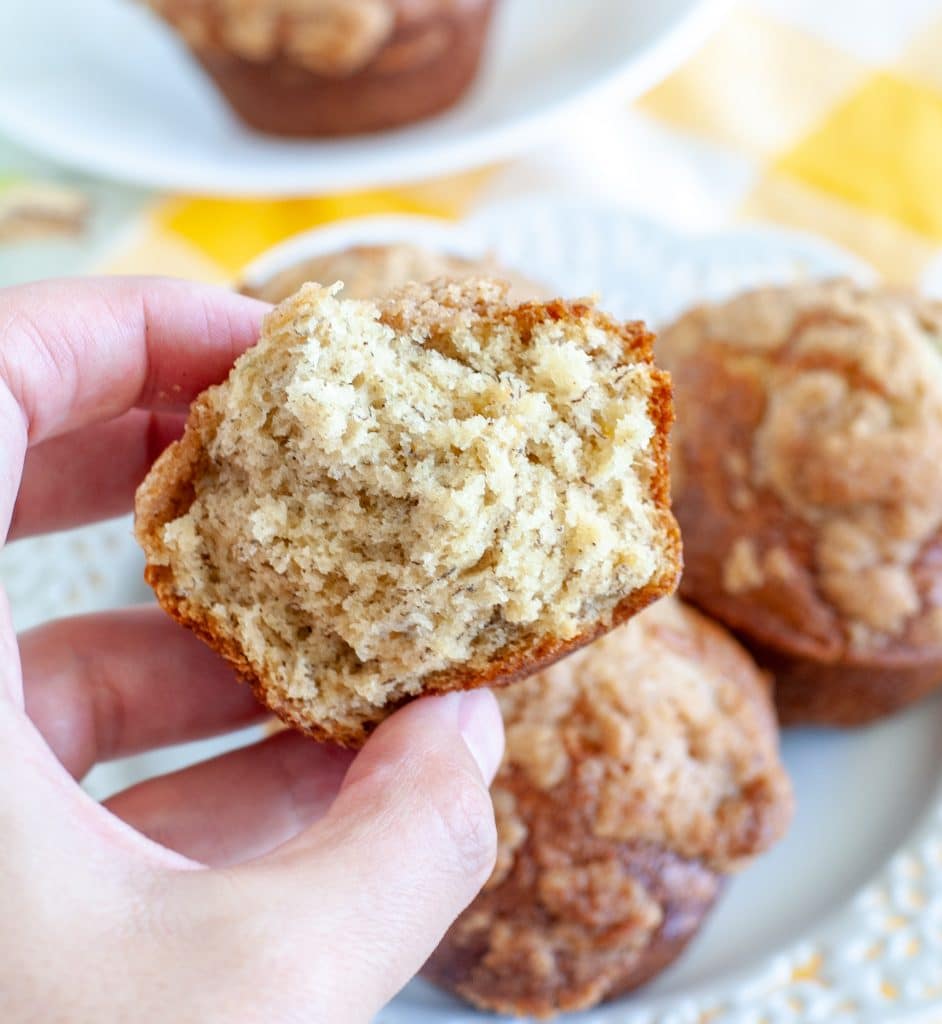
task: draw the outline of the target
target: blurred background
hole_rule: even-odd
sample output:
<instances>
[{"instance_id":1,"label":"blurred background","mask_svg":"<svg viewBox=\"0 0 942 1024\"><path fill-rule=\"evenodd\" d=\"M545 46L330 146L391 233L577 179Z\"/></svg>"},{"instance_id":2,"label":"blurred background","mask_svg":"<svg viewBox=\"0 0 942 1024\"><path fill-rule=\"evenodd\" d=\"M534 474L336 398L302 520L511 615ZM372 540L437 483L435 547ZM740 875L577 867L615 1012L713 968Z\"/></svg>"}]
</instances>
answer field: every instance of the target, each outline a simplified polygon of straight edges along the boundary
<instances>
[{"instance_id":1,"label":"blurred background","mask_svg":"<svg viewBox=\"0 0 942 1024\"><path fill-rule=\"evenodd\" d=\"M29 5L5 4L0 21L0 284L67 272L159 272L221 282L234 280L248 262L289 235L339 219L375 213L415 213L458 219L491 200L546 189L592 195L689 232L703 232L737 222L769 222L825 236L860 255L893 280L942 284L938 245L942 236L942 60L942 5L931 0L748 0L662 0L658 3L502 0L488 33L480 75L452 109L415 125L348 138L287 141L246 129L202 71L173 26L130 0L93 0L83 5L37 0Z\"/></svg>"}]
</instances>

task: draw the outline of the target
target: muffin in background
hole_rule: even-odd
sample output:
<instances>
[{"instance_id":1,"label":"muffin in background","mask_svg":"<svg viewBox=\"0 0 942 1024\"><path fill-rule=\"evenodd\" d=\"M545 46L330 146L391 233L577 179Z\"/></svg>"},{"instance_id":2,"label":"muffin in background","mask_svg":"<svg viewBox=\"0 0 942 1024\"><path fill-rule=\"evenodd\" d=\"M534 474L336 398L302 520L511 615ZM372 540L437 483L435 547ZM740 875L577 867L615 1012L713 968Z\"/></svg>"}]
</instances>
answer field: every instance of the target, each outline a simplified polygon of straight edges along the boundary
<instances>
[{"instance_id":1,"label":"muffin in background","mask_svg":"<svg viewBox=\"0 0 942 1024\"><path fill-rule=\"evenodd\" d=\"M676 600L666 598L590 646L538 674L497 693L508 735L505 757L492 788L498 828L498 859L490 881L448 932L422 972L425 977L486 1011L543 1017L583 1009L637 987L670 964L692 938L721 890L723 879L772 845L785 831L792 813L791 787L779 760L776 724L766 678L727 632Z\"/></svg>"},{"instance_id":2,"label":"muffin in background","mask_svg":"<svg viewBox=\"0 0 942 1024\"><path fill-rule=\"evenodd\" d=\"M496 0L142 0L178 32L242 120L259 131L286 136L341 136L392 128L435 115L459 101L477 75Z\"/></svg>"},{"instance_id":3,"label":"muffin in background","mask_svg":"<svg viewBox=\"0 0 942 1024\"><path fill-rule=\"evenodd\" d=\"M759 661L775 675L778 711L784 723L862 724L899 709L940 685L942 674L942 305L909 292L862 288L845 280L756 289L722 304L697 307L661 334L656 347L659 362L673 374L677 415L672 458L674 508L683 531L686 567L680 591L686 598L734 630Z\"/></svg>"},{"instance_id":4,"label":"muffin in background","mask_svg":"<svg viewBox=\"0 0 942 1024\"><path fill-rule=\"evenodd\" d=\"M404 243L380 245L360 245L304 259L278 272L266 279L241 286L242 293L274 304L281 302L296 292L306 282L343 282L343 297L353 299L367 299L381 296L412 281L425 282L441 278L463 280L473 277L497 277L510 285L509 299L516 302L549 297L549 290L517 273L501 267L490 257L472 259Z\"/></svg>"}]
</instances>

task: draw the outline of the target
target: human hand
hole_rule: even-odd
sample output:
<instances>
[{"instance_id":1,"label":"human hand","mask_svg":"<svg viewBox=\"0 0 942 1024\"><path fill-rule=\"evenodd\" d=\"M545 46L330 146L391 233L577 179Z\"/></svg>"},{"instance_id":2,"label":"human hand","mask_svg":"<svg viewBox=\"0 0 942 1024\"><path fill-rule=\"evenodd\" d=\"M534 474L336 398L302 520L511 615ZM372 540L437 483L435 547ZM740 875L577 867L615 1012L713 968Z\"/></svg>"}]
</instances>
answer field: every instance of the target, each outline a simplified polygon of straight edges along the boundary
<instances>
[{"instance_id":1,"label":"human hand","mask_svg":"<svg viewBox=\"0 0 942 1024\"><path fill-rule=\"evenodd\" d=\"M143 783L99 806L75 782L97 761L237 727L263 715L249 692L209 650L154 607L87 616L42 626L16 640L5 596L0 592L0 818L3 840L0 857L0 1015L5 1024L149 1022L354 1024L367 1021L412 976L490 873L497 845L487 788L502 753L502 725L495 701L484 691L418 700L389 718L356 757L287 732L193 768ZM0 292L0 535L14 537L66 527L124 512L154 456L181 432L186 406L200 390L224 377L234 357L256 339L264 305L226 292L168 280L114 279L44 283Z\"/></svg>"}]
</instances>

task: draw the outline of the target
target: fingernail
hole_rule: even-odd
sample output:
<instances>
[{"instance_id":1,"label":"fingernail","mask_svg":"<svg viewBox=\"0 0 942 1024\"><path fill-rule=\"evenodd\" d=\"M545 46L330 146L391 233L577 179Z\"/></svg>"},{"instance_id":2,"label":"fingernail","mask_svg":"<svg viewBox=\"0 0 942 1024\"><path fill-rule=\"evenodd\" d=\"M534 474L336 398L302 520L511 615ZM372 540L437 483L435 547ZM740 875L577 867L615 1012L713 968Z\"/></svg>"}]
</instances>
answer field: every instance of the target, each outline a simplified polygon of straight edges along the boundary
<instances>
[{"instance_id":1,"label":"fingernail","mask_svg":"<svg viewBox=\"0 0 942 1024\"><path fill-rule=\"evenodd\" d=\"M503 723L498 704L492 693L486 690L473 690L461 694L461 700L458 712L458 728L488 785L492 782L502 759L504 747Z\"/></svg>"}]
</instances>

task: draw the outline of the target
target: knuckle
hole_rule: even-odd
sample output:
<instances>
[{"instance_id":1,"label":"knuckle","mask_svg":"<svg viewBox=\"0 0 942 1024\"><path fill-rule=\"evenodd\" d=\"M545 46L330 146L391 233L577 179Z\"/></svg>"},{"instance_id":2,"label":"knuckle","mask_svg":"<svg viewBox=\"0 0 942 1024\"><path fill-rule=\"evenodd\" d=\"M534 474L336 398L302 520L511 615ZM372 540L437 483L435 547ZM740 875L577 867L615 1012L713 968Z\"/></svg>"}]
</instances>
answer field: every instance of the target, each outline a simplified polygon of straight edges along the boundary
<instances>
[{"instance_id":1,"label":"knuckle","mask_svg":"<svg viewBox=\"0 0 942 1024\"><path fill-rule=\"evenodd\" d=\"M68 390L74 390L76 373L76 361L70 346L51 343L41 322L20 308L12 305L0 308L0 376L6 383L32 424L37 417L42 400L50 389L64 387ZM39 381L43 382L43 388L38 387Z\"/></svg>"},{"instance_id":2,"label":"knuckle","mask_svg":"<svg viewBox=\"0 0 942 1024\"><path fill-rule=\"evenodd\" d=\"M493 868L496 859L497 839L493 808L489 793L477 776L468 770L454 767L449 770L435 772L434 784L429 788L429 800L440 823L454 869L462 876L479 885L483 884Z\"/></svg>"}]
</instances>

